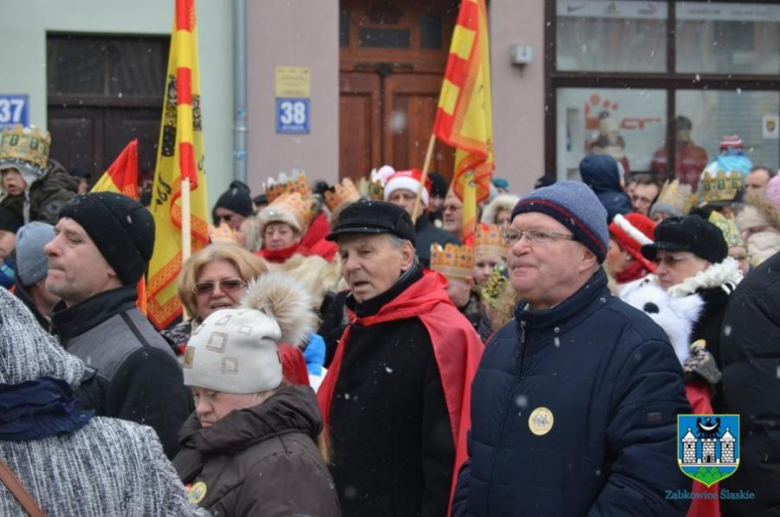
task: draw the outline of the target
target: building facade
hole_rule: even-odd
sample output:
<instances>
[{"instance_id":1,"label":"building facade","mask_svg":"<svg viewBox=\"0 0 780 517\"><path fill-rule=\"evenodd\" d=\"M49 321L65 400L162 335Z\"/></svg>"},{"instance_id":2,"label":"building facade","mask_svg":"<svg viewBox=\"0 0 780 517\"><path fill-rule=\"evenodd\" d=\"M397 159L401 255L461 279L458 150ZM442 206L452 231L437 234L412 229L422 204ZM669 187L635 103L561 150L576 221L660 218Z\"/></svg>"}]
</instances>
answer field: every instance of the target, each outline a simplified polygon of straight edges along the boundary
<instances>
[{"instance_id":1,"label":"building facade","mask_svg":"<svg viewBox=\"0 0 780 517\"><path fill-rule=\"evenodd\" d=\"M514 192L527 193L541 175L576 179L578 162L588 152L606 152L618 158L630 172L650 171L666 177L686 171L693 174L717 154L721 136L738 133L752 162L776 168L780 163L780 3L764 1L738 2L599 0L489 0L496 175L508 179ZM305 170L311 178L332 182L343 176L358 177L387 162L397 168L422 167L458 7L459 0L247 0L246 24L247 113L247 180L256 194L266 177L294 169ZM28 94L30 122L51 129L53 136L52 157L67 156L67 166L98 174L131 136L141 138L142 171L153 166L168 40L172 23L173 1L99 2L95 0L17 2L0 0L0 41L5 51L0 59L0 94ZM233 1L197 0L209 200L213 203L234 177L234 100ZM437 143L432 167L450 177L454 153Z\"/></svg>"}]
</instances>

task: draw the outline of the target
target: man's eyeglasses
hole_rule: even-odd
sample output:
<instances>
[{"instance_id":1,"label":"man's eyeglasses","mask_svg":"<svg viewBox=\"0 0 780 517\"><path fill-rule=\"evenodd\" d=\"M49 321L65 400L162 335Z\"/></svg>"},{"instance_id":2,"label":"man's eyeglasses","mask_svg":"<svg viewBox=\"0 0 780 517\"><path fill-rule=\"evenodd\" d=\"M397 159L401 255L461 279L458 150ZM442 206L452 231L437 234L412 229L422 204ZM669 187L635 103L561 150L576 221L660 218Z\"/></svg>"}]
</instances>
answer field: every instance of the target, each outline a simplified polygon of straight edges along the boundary
<instances>
[{"instance_id":1,"label":"man's eyeglasses","mask_svg":"<svg viewBox=\"0 0 780 517\"><path fill-rule=\"evenodd\" d=\"M213 281L196 283L193 288L193 292L197 295L201 296L211 294L214 290L217 284L219 285L221 291L228 293L232 293L238 291L243 288L248 284L243 280L236 278L227 278L214 283Z\"/></svg>"},{"instance_id":2,"label":"man's eyeglasses","mask_svg":"<svg viewBox=\"0 0 780 517\"><path fill-rule=\"evenodd\" d=\"M232 214L228 215L216 215L215 217L215 221L216 225L218 225L222 222L228 223L230 222L232 218Z\"/></svg>"},{"instance_id":3,"label":"man's eyeglasses","mask_svg":"<svg viewBox=\"0 0 780 517\"><path fill-rule=\"evenodd\" d=\"M657 266L663 263L667 267L673 268L679 263L691 259L695 257L691 255L687 256L680 256L666 255L668 256L660 257L656 256L653 262Z\"/></svg>"},{"instance_id":4,"label":"man's eyeglasses","mask_svg":"<svg viewBox=\"0 0 780 517\"><path fill-rule=\"evenodd\" d=\"M518 242L525 236L527 244L532 247L535 244L546 244L554 242L558 240L574 240L574 236L569 234L564 234L555 232L531 230L525 231L520 231L512 229L508 229L503 232L503 237L506 244L511 247Z\"/></svg>"}]
</instances>

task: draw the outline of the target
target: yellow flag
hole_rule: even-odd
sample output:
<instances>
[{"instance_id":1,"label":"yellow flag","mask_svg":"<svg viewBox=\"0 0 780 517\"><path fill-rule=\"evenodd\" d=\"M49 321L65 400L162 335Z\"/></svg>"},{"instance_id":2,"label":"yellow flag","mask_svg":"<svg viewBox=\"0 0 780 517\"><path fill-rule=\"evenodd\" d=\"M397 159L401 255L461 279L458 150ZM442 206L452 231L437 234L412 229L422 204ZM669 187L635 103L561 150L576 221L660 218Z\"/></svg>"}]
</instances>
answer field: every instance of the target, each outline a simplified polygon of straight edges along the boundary
<instances>
[{"instance_id":1,"label":"yellow flag","mask_svg":"<svg viewBox=\"0 0 780 517\"><path fill-rule=\"evenodd\" d=\"M182 234L181 182L183 176L191 179L191 236L192 250L196 251L208 244L208 216L202 123L200 107L200 85L198 61L196 20L194 0L176 0L176 13L169 57L162 122L154 181L152 201L150 207L156 223L156 239L153 257L150 263L147 286L149 318L158 329L168 327L183 311L177 292L177 280L182 267Z\"/></svg>"},{"instance_id":2,"label":"yellow flag","mask_svg":"<svg viewBox=\"0 0 780 517\"><path fill-rule=\"evenodd\" d=\"M489 43L485 0L463 0L453 34L448 61L434 125L434 133L437 138L456 149L453 187L456 194L463 202L463 240L467 243L472 241L476 225L477 204L488 197L491 175L494 168Z\"/></svg>"}]
</instances>

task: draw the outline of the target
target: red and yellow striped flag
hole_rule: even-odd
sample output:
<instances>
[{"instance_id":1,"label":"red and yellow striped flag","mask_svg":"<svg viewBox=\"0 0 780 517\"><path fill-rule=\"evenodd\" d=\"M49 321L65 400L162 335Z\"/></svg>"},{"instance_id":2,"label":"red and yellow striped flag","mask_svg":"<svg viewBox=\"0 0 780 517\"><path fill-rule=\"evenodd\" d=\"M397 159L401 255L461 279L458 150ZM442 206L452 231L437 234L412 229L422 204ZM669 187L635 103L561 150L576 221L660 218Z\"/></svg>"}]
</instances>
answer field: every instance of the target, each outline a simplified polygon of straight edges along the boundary
<instances>
[{"instance_id":1,"label":"red and yellow striped flag","mask_svg":"<svg viewBox=\"0 0 780 517\"><path fill-rule=\"evenodd\" d=\"M456 152L453 186L455 194L463 201L463 221L462 238L464 242L472 242L477 220L477 204L488 198L491 176L494 166L489 44L485 0L462 0L460 10L454 31L434 125L434 134L438 139L455 148Z\"/></svg>"},{"instance_id":2,"label":"red and yellow striped flag","mask_svg":"<svg viewBox=\"0 0 780 517\"><path fill-rule=\"evenodd\" d=\"M182 234L181 182L183 178L189 178L191 187L191 234L192 250L196 251L208 244L208 218L202 125L200 106L200 83L197 50L197 32L194 0L176 0L174 27L170 50L162 121L151 206L156 225L156 238L154 252L149 268L148 293L149 318L159 330L166 327L182 314L182 306L177 294L177 281L182 265Z\"/></svg>"},{"instance_id":3,"label":"red and yellow striped flag","mask_svg":"<svg viewBox=\"0 0 780 517\"><path fill-rule=\"evenodd\" d=\"M138 161L137 140L132 140L123 150L106 171L93 186L90 192L111 192L122 194L135 200L139 201L138 178ZM145 278L142 277L137 286L137 305L140 311L145 315L147 314L147 307Z\"/></svg>"}]
</instances>

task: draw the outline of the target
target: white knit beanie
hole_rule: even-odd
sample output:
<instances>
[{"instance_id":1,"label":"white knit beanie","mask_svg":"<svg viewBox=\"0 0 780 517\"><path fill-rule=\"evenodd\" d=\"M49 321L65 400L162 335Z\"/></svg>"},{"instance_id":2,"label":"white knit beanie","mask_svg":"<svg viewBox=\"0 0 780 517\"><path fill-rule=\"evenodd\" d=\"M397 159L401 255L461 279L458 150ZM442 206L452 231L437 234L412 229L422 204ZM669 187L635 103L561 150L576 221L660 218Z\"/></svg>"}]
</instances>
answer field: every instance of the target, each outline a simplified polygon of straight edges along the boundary
<instances>
[{"instance_id":1,"label":"white knit beanie","mask_svg":"<svg viewBox=\"0 0 780 517\"><path fill-rule=\"evenodd\" d=\"M240 394L260 393L277 388L282 382L282 366L277 344L281 342L295 346L300 345L315 326L316 318L311 305L311 298L304 287L296 280L282 273L267 273L250 285L240 308L219 310L207 317L190 338L183 361L184 383L188 386L195 386L227 393Z\"/></svg>"}]
</instances>

